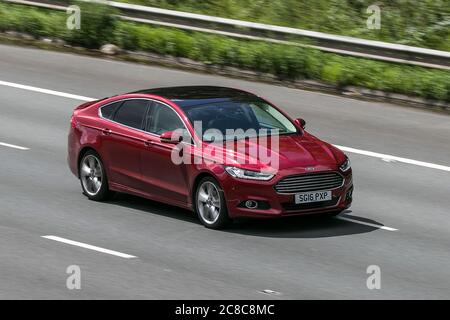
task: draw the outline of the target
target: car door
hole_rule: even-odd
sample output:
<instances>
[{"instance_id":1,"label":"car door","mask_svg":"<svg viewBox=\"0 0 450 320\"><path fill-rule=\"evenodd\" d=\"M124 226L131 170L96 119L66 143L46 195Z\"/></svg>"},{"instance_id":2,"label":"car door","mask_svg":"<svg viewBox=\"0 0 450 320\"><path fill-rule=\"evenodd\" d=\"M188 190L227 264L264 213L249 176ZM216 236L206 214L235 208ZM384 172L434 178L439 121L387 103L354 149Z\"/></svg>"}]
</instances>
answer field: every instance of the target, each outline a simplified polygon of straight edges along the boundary
<instances>
[{"instance_id":1,"label":"car door","mask_svg":"<svg viewBox=\"0 0 450 320\"><path fill-rule=\"evenodd\" d=\"M166 143L160 141L160 135L165 132L180 129L187 130L179 115L169 105L154 101L150 108L148 116L146 129L149 133L149 141L147 149L141 152L141 167L143 178L143 182L146 189L155 196L163 200L175 201L181 204L187 203L189 194L186 173L186 164L176 164L172 161L171 154L175 147L177 153L179 149L176 144Z\"/></svg>"},{"instance_id":2,"label":"car door","mask_svg":"<svg viewBox=\"0 0 450 320\"><path fill-rule=\"evenodd\" d=\"M100 109L102 117L106 120L102 132L102 148L104 155L105 161L108 167L109 182L116 186L134 191L139 191L142 187L140 164L140 151L145 148L146 134L143 130L145 125L145 118L151 101L144 99L129 99L124 101L112 111L106 106Z\"/></svg>"}]
</instances>

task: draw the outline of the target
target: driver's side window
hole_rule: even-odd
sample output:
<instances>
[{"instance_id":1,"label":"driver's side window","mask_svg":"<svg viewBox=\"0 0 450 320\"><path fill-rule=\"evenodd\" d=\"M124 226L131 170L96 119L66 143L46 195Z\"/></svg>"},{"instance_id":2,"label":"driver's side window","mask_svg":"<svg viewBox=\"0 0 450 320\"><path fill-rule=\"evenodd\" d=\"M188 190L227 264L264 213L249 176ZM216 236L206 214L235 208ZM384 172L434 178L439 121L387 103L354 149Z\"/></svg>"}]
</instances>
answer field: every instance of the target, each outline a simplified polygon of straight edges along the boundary
<instances>
[{"instance_id":1,"label":"driver's side window","mask_svg":"<svg viewBox=\"0 0 450 320\"><path fill-rule=\"evenodd\" d=\"M172 131L179 129L185 130L185 126L175 111L170 108L162 103L154 102L151 107L151 111L149 117L147 121L147 131L155 134L160 135L165 132Z\"/></svg>"}]
</instances>

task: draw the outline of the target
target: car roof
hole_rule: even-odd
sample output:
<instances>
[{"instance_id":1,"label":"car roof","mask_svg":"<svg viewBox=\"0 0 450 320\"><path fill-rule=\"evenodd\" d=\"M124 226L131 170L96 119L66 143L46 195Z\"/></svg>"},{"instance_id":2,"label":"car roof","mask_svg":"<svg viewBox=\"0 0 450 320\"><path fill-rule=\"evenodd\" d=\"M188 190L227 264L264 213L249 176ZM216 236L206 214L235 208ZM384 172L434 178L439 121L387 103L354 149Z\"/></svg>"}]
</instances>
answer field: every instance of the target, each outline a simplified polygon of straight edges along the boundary
<instances>
[{"instance_id":1,"label":"car roof","mask_svg":"<svg viewBox=\"0 0 450 320\"><path fill-rule=\"evenodd\" d=\"M149 89L142 90L134 92L133 93L154 95L162 97L172 101L181 107L186 107L209 102L227 101L247 98L258 99L255 95L241 90L232 88L215 86L180 86L178 87L168 87Z\"/></svg>"},{"instance_id":2,"label":"car roof","mask_svg":"<svg viewBox=\"0 0 450 320\"><path fill-rule=\"evenodd\" d=\"M167 87L148 89L138 91L133 93L149 94L156 95L163 97L170 100L212 99L225 98L250 97L254 97L254 95L250 93L237 89L227 87L213 86L180 86L176 87Z\"/></svg>"}]
</instances>

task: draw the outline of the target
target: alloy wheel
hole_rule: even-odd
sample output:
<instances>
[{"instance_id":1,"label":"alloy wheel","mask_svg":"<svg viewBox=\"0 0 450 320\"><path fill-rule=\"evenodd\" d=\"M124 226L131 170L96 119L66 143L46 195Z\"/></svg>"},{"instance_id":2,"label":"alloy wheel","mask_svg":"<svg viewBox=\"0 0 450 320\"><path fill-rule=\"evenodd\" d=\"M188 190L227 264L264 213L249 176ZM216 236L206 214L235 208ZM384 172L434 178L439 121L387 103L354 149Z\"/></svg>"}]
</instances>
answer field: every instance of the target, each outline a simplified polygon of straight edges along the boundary
<instances>
[{"instance_id":1,"label":"alloy wheel","mask_svg":"<svg viewBox=\"0 0 450 320\"><path fill-rule=\"evenodd\" d=\"M204 222L208 224L214 224L219 217L221 209L221 203L219 191L215 184L209 181L205 181L199 188L197 195L197 206L201 217Z\"/></svg>"},{"instance_id":2,"label":"alloy wheel","mask_svg":"<svg viewBox=\"0 0 450 320\"><path fill-rule=\"evenodd\" d=\"M97 195L102 187L103 179L103 172L102 165L99 159L91 154L83 158L80 167L80 176L84 190L88 195L93 196Z\"/></svg>"}]
</instances>

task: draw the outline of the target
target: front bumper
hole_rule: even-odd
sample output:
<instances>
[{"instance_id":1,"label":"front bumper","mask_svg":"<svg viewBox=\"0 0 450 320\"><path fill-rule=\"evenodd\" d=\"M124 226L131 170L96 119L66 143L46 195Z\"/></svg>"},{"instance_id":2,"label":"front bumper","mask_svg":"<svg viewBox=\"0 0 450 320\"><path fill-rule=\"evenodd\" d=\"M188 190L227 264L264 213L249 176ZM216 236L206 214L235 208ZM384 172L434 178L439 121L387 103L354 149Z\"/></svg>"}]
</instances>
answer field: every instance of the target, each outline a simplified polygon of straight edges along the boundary
<instances>
[{"instance_id":1,"label":"front bumper","mask_svg":"<svg viewBox=\"0 0 450 320\"><path fill-rule=\"evenodd\" d=\"M341 186L332 190L332 200L307 204L295 204L294 198L294 194L285 194L277 193L274 186L280 179L266 182L237 179L230 177L226 179L224 189L228 210L230 217L275 217L299 215L314 214L341 211L350 207L352 202L353 188L352 174L351 170L344 175L344 182ZM254 209L250 209L245 206L245 202L249 200L254 201L258 203L258 207Z\"/></svg>"}]
</instances>

